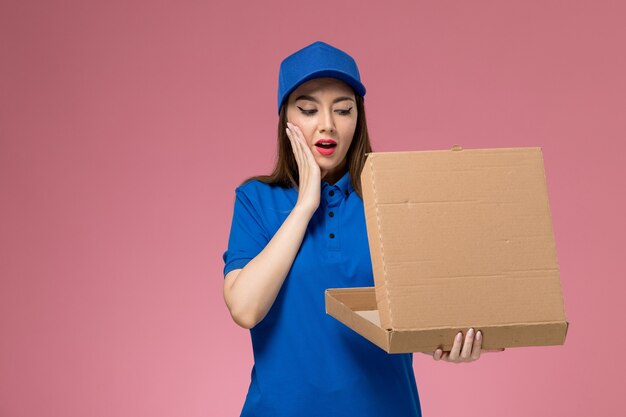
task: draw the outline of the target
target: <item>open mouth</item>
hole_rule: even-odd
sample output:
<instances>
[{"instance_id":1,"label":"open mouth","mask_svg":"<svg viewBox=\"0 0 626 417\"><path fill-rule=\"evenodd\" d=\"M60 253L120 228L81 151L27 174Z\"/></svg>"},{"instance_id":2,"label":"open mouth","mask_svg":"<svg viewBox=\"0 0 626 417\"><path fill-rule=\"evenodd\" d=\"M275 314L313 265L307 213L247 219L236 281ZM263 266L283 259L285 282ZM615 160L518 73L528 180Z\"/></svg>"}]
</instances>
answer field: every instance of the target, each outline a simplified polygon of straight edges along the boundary
<instances>
[{"instance_id":1,"label":"open mouth","mask_svg":"<svg viewBox=\"0 0 626 417\"><path fill-rule=\"evenodd\" d=\"M337 146L336 144L328 143L319 143L314 146L316 146L320 148L327 149L333 148Z\"/></svg>"},{"instance_id":2,"label":"open mouth","mask_svg":"<svg viewBox=\"0 0 626 417\"><path fill-rule=\"evenodd\" d=\"M324 139L319 139L314 145L320 149L329 150L337 146L337 142L334 139L330 138L322 138Z\"/></svg>"}]
</instances>

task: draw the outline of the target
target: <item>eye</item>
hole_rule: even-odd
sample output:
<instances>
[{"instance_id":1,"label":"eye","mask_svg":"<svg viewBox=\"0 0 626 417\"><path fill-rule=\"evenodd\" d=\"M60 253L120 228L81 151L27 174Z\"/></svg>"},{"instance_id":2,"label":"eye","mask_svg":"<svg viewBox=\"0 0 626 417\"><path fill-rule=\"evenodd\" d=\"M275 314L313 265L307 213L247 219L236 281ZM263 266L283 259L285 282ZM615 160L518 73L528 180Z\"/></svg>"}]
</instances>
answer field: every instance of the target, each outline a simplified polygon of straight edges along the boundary
<instances>
[{"instance_id":1,"label":"eye","mask_svg":"<svg viewBox=\"0 0 626 417\"><path fill-rule=\"evenodd\" d=\"M314 114L317 110L307 110L303 109L298 106L298 108L303 114L307 115L311 116L310 115Z\"/></svg>"},{"instance_id":2,"label":"eye","mask_svg":"<svg viewBox=\"0 0 626 417\"><path fill-rule=\"evenodd\" d=\"M338 112L342 115L348 115L352 113L350 113L352 109L351 107L350 109L344 110L338 110Z\"/></svg>"}]
</instances>

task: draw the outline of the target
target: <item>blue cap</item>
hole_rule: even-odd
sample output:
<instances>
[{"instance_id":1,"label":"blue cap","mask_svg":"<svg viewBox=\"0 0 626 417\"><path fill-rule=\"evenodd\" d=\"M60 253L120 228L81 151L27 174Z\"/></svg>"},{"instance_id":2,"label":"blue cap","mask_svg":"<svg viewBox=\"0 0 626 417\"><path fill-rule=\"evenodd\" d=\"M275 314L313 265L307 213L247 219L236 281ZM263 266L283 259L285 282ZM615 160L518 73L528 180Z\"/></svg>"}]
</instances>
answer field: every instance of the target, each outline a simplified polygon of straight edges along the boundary
<instances>
[{"instance_id":1,"label":"blue cap","mask_svg":"<svg viewBox=\"0 0 626 417\"><path fill-rule=\"evenodd\" d=\"M301 84L312 79L322 77L332 77L342 80L353 88L357 94L364 96L366 92L365 86L361 82L356 62L350 55L324 42L317 41L288 56L281 62L278 83L278 112L280 113L281 106L291 93Z\"/></svg>"}]
</instances>

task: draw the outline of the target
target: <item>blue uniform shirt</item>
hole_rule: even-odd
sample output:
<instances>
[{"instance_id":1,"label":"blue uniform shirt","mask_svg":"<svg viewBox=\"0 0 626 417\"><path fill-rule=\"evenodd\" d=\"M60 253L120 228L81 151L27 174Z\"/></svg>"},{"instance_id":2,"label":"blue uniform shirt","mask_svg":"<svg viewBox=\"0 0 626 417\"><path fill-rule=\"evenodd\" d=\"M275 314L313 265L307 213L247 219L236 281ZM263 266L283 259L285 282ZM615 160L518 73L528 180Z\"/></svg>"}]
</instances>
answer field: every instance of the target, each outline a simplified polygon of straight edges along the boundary
<instances>
[{"instance_id":1,"label":"blue uniform shirt","mask_svg":"<svg viewBox=\"0 0 626 417\"><path fill-rule=\"evenodd\" d=\"M300 248L273 305L264 319L251 329L254 360L249 388L241 416L268 417L373 416L422 416L412 364L413 354L389 354L344 325L325 312L324 291L329 288L373 286L374 282L362 200L351 185L350 175L347 171L342 178L334 184L322 181L320 205L310 221ZM224 276L232 270L242 268L261 252L283 223L297 201L296 188L285 188L253 180L236 188L234 210L228 246L224 254Z\"/></svg>"}]
</instances>

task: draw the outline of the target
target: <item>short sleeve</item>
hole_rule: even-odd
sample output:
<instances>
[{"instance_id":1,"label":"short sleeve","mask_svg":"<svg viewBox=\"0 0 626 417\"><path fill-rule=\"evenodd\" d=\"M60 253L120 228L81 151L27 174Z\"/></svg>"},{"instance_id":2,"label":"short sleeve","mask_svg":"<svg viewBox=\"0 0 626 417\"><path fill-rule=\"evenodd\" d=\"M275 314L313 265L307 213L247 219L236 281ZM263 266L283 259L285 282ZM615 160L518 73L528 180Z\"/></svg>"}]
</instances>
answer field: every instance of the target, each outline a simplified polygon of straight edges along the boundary
<instances>
[{"instance_id":1,"label":"short sleeve","mask_svg":"<svg viewBox=\"0 0 626 417\"><path fill-rule=\"evenodd\" d=\"M255 201L248 196L242 187L238 187L235 191L235 198L234 209L227 250L223 253L224 267L224 278L232 270L242 268L262 251L269 241L268 235L264 227L262 218L259 214L259 202Z\"/></svg>"}]
</instances>

